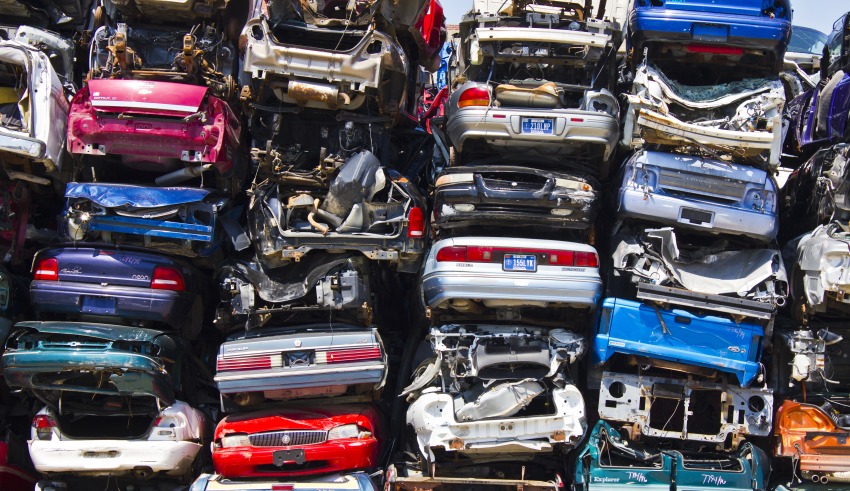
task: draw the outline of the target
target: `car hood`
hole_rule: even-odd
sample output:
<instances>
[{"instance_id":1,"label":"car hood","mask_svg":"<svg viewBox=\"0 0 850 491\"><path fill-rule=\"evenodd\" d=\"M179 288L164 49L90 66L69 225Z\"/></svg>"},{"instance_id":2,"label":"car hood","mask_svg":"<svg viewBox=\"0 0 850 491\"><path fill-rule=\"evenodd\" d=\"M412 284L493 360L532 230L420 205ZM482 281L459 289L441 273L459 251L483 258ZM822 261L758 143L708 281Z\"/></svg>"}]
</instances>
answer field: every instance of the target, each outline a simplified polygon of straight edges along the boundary
<instances>
[{"instance_id":1,"label":"car hood","mask_svg":"<svg viewBox=\"0 0 850 491\"><path fill-rule=\"evenodd\" d=\"M65 198L78 198L87 199L101 206L108 208L124 207L141 208L150 208L166 206L172 206L203 201L210 192L204 189L183 187L167 187L163 188L127 185L91 183L72 183L67 184Z\"/></svg>"},{"instance_id":2,"label":"car hood","mask_svg":"<svg viewBox=\"0 0 850 491\"><path fill-rule=\"evenodd\" d=\"M126 326L65 322L22 322L15 326L16 331L10 336L2 361L3 374L10 386L31 389L50 406L58 403L59 394L65 392L92 394L91 399L109 397L152 397L170 405L175 401L175 391L165 365L180 357L180 349L175 339L158 331Z\"/></svg>"},{"instance_id":3,"label":"car hood","mask_svg":"<svg viewBox=\"0 0 850 491\"><path fill-rule=\"evenodd\" d=\"M295 406L267 409L260 411L228 416L219 423L216 432L216 439L225 434L241 432L251 433L280 430L328 430L344 424L358 424L367 428L373 428L376 422L377 415L374 409L369 405L346 404L317 406L313 405L300 407Z\"/></svg>"},{"instance_id":4,"label":"car hood","mask_svg":"<svg viewBox=\"0 0 850 491\"><path fill-rule=\"evenodd\" d=\"M207 87L194 85L166 82L135 80L105 80L94 79L87 82L88 87L89 101L94 109L99 112L122 113L127 112L131 113L166 116L184 117L198 112L207 94Z\"/></svg>"}]
</instances>

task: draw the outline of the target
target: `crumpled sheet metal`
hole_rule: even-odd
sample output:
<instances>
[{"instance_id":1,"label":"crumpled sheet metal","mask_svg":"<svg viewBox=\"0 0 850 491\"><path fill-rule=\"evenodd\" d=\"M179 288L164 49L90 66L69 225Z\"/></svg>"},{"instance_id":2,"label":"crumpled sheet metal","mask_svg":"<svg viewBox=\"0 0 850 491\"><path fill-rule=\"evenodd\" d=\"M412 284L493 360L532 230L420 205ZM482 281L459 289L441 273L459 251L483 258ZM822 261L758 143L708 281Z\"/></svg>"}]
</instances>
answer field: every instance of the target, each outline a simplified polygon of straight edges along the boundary
<instances>
[{"instance_id":1,"label":"crumpled sheet metal","mask_svg":"<svg viewBox=\"0 0 850 491\"><path fill-rule=\"evenodd\" d=\"M787 276L780 251L771 249L754 249L722 252L714 254L708 254L698 260L688 262L680 256L676 235L673 228L646 229L647 237L658 239L661 244L660 251L662 260L671 281L689 290L707 294L749 296L751 292L761 284L770 281L787 283ZM635 237L621 239L613 255L614 263L617 268L626 263L626 255L643 255L647 252Z\"/></svg>"},{"instance_id":2,"label":"crumpled sheet metal","mask_svg":"<svg viewBox=\"0 0 850 491\"><path fill-rule=\"evenodd\" d=\"M204 189L183 187L155 187L101 183L80 183L72 182L66 186L65 198L80 198L89 200L105 208L127 207L132 208L152 208L166 206L172 206L203 201L210 191Z\"/></svg>"}]
</instances>

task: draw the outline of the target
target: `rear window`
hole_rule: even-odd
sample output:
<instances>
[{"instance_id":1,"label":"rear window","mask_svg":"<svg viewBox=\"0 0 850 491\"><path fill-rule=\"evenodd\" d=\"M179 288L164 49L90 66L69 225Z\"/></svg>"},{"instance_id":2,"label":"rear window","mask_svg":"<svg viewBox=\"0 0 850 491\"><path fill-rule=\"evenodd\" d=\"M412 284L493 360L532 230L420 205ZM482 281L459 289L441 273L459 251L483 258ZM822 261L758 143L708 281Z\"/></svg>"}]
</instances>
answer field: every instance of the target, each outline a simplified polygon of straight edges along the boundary
<instances>
[{"instance_id":1,"label":"rear window","mask_svg":"<svg viewBox=\"0 0 850 491\"><path fill-rule=\"evenodd\" d=\"M814 29L805 27L793 26L792 37L788 49L789 52L814 54L821 55L827 40L827 35Z\"/></svg>"}]
</instances>

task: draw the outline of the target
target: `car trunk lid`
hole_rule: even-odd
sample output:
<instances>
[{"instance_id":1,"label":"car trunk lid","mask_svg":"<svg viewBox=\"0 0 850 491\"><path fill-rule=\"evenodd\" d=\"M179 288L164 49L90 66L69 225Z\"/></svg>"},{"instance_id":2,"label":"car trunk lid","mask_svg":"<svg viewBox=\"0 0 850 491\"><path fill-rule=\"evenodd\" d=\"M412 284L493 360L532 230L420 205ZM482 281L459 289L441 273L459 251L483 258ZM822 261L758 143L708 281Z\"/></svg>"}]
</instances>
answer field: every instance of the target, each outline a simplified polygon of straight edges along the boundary
<instances>
[{"instance_id":1,"label":"car trunk lid","mask_svg":"<svg viewBox=\"0 0 850 491\"><path fill-rule=\"evenodd\" d=\"M762 15L763 8L766 3L772 6L773 2L765 2L762 0L728 0L724 1L710 0L678 0L672 1L668 0L664 2L664 7L669 10L697 11L715 14L725 14L754 16L758 16Z\"/></svg>"},{"instance_id":2,"label":"car trunk lid","mask_svg":"<svg viewBox=\"0 0 850 491\"><path fill-rule=\"evenodd\" d=\"M56 259L58 266L58 280L62 281L98 284L103 286L116 285L143 288L150 288L155 268L160 267L172 268L183 273L183 266L167 257L127 250L94 247L76 248L69 247L46 250L39 253L34 262L36 270L41 262L50 259Z\"/></svg>"},{"instance_id":3,"label":"car trunk lid","mask_svg":"<svg viewBox=\"0 0 850 491\"><path fill-rule=\"evenodd\" d=\"M94 79L87 82L92 106L99 112L144 114L154 116L161 116L184 117L198 112L206 96L207 87L179 83L138 80L102 80Z\"/></svg>"}]
</instances>

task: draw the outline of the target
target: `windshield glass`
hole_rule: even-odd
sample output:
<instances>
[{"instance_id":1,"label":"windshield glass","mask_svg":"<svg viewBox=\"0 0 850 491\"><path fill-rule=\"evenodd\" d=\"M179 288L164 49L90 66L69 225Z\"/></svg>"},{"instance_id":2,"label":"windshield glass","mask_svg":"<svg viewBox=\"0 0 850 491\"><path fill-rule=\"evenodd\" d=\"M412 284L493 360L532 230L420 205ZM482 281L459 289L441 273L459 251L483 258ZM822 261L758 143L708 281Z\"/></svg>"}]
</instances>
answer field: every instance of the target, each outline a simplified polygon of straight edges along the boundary
<instances>
[{"instance_id":1,"label":"windshield glass","mask_svg":"<svg viewBox=\"0 0 850 491\"><path fill-rule=\"evenodd\" d=\"M827 35L814 29L800 26L793 26L791 39L788 48L789 52L816 54L821 55L827 40Z\"/></svg>"}]
</instances>

